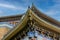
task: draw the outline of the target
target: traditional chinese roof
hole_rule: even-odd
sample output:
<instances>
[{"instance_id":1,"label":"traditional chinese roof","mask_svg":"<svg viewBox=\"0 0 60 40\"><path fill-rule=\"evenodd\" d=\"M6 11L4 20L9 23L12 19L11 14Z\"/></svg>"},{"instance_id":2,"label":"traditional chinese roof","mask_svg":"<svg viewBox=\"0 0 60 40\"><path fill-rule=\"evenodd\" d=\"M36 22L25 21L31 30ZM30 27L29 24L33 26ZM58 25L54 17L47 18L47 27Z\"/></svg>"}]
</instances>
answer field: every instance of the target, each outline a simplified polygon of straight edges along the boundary
<instances>
[{"instance_id":1,"label":"traditional chinese roof","mask_svg":"<svg viewBox=\"0 0 60 40\"><path fill-rule=\"evenodd\" d=\"M19 18L23 17L21 16L25 14L18 14L20 15L16 15L8 16L0 17L0 22L12 21L19 20L21 19Z\"/></svg>"},{"instance_id":2,"label":"traditional chinese roof","mask_svg":"<svg viewBox=\"0 0 60 40\"><path fill-rule=\"evenodd\" d=\"M21 30L23 29L21 28L24 28L27 23L29 19L29 16L33 18L35 20L41 25L59 34L60 34L60 22L57 21L46 15L42 13L38 10L37 9L35 6L32 6L30 9L29 7L26 13L23 17L22 19L21 17L20 23L14 28L9 32L7 32L9 33L5 35L3 39L4 40L8 40L18 32Z\"/></svg>"},{"instance_id":3,"label":"traditional chinese roof","mask_svg":"<svg viewBox=\"0 0 60 40\"><path fill-rule=\"evenodd\" d=\"M38 16L44 20L56 26L60 27L60 22L59 22L56 20L47 15L46 15L38 10L34 5L33 3L31 9L37 16Z\"/></svg>"}]
</instances>

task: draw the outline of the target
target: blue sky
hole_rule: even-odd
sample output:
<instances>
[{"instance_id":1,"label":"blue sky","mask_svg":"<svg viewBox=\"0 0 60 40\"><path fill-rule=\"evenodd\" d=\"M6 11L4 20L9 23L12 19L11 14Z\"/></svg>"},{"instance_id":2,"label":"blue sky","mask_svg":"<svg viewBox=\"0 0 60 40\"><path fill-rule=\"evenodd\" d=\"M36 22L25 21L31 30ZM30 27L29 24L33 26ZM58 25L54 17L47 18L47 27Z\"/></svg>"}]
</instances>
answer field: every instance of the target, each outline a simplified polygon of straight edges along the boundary
<instances>
[{"instance_id":1,"label":"blue sky","mask_svg":"<svg viewBox=\"0 0 60 40\"><path fill-rule=\"evenodd\" d=\"M27 9L29 5L31 5L33 1L34 4L37 8L38 9L45 14L59 21L60 21L60 0L0 0L0 17L5 16L16 15L21 14L25 12L26 12Z\"/></svg>"}]
</instances>

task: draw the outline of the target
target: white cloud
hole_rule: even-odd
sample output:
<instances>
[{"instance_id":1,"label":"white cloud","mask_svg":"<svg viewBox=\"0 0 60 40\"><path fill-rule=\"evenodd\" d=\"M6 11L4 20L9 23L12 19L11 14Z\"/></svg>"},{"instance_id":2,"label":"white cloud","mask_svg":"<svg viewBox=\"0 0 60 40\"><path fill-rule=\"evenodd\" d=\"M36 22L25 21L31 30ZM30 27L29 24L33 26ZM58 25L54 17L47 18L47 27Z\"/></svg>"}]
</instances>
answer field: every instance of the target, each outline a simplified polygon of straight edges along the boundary
<instances>
[{"instance_id":1,"label":"white cloud","mask_svg":"<svg viewBox=\"0 0 60 40\"><path fill-rule=\"evenodd\" d=\"M23 5L23 7L19 5L19 6L14 5L10 4L8 4L0 3L0 17L9 15L8 13L12 13L10 15L12 14L13 15L14 14L18 14L22 13L26 11L26 9ZM8 11L9 12L7 12L7 11ZM12 12L12 11L13 11L14 12ZM16 12L17 13L15 13L15 12Z\"/></svg>"},{"instance_id":2,"label":"white cloud","mask_svg":"<svg viewBox=\"0 0 60 40\"><path fill-rule=\"evenodd\" d=\"M6 7L4 8L14 9L15 10L16 9L21 10L25 10L25 8L20 6L20 7L14 5L6 4L1 4L0 2L0 7Z\"/></svg>"},{"instance_id":3,"label":"white cloud","mask_svg":"<svg viewBox=\"0 0 60 40\"><path fill-rule=\"evenodd\" d=\"M16 9L16 7L12 5L2 4L0 4L1 7L12 8Z\"/></svg>"}]
</instances>

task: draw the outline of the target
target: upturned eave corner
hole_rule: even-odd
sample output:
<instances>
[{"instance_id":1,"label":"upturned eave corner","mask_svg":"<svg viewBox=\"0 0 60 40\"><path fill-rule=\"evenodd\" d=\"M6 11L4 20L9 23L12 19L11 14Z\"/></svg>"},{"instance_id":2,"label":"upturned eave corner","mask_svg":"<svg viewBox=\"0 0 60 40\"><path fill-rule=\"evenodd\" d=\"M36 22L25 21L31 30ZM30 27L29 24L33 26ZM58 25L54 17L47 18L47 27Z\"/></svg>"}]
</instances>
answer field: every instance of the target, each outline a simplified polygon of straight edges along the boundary
<instances>
[{"instance_id":1,"label":"upturned eave corner","mask_svg":"<svg viewBox=\"0 0 60 40\"><path fill-rule=\"evenodd\" d=\"M14 30L10 31L10 33L5 36L4 36L2 40L8 40L12 37L23 28L24 28L28 20L28 13L26 13L23 19L19 24L17 24L19 25L14 28L12 29Z\"/></svg>"},{"instance_id":2,"label":"upturned eave corner","mask_svg":"<svg viewBox=\"0 0 60 40\"><path fill-rule=\"evenodd\" d=\"M26 13L23 19L21 19L22 21L18 24L20 25L18 25L8 34L2 39L5 40L9 40L11 38L20 31L25 27L27 26L24 26L28 24L26 23L30 20L31 22L34 18L35 21L33 22L38 22L36 23L44 27L45 28L49 28L47 29L51 30L56 33L60 34L60 28L59 28L56 26L50 23L45 20L44 20L36 14L33 10L35 7L33 3L31 9L29 5ZM32 27L32 26L31 25L31 27Z\"/></svg>"}]
</instances>

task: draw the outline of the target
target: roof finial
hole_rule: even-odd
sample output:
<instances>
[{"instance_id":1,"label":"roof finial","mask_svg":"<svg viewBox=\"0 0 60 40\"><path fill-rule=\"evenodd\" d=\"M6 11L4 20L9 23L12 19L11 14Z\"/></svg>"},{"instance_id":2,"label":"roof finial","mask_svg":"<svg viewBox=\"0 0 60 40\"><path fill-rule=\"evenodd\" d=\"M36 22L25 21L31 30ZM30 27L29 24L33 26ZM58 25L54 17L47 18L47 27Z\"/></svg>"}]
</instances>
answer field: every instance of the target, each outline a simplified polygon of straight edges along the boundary
<instances>
[{"instance_id":1,"label":"roof finial","mask_svg":"<svg viewBox=\"0 0 60 40\"><path fill-rule=\"evenodd\" d=\"M32 3L32 6L34 6L34 3Z\"/></svg>"},{"instance_id":2,"label":"roof finial","mask_svg":"<svg viewBox=\"0 0 60 40\"><path fill-rule=\"evenodd\" d=\"M28 10L30 7L31 6L28 6Z\"/></svg>"},{"instance_id":3,"label":"roof finial","mask_svg":"<svg viewBox=\"0 0 60 40\"><path fill-rule=\"evenodd\" d=\"M33 2L32 4L32 8L35 8L35 6Z\"/></svg>"}]
</instances>

